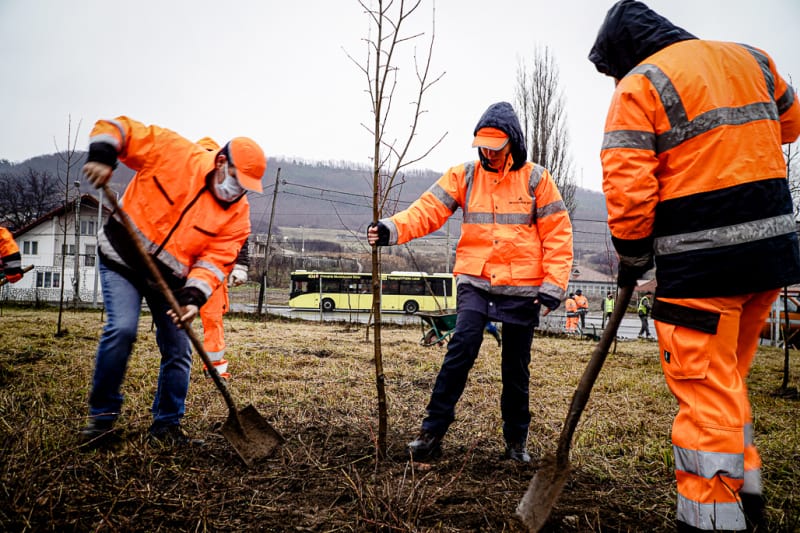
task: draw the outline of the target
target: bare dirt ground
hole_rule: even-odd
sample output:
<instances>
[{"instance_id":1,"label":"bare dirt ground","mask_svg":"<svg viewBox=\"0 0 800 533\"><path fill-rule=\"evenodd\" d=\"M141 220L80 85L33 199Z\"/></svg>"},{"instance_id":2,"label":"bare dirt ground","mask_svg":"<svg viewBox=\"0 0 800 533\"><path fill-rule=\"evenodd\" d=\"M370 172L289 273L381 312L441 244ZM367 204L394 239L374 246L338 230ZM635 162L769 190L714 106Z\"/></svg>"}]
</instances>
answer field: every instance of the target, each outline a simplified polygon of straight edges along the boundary
<instances>
[{"instance_id":1,"label":"bare dirt ground","mask_svg":"<svg viewBox=\"0 0 800 533\"><path fill-rule=\"evenodd\" d=\"M63 319L68 334L55 338L57 315L53 310L4 308L0 320L0 531L446 531L523 531L513 514L544 453L553 452L573 390L594 346L589 340L535 338L531 368L531 410L533 418L528 445L534 461L526 466L503 460L500 412L499 350L493 338L487 336L438 462L418 465L405 460L404 446L416 433L445 348L420 346L421 327L386 327L382 337L389 410L388 459L376 459L377 408L372 333L368 340L363 326L226 316L232 394L240 408L252 403L287 440L274 456L247 469L218 429L228 412L219 392L204 378L196 359L184 425L191 435L207 440L204 448L164 449L151 446L145 440L159 359L149 316L144 315L123 390L127 398L119 424L124 442L115 450L89 451L79 445L76 433L84 423L94 355L102 325L100 312L68 312ZM619 342L599 378L573 441L571 460L573 471L545 531L673 531L675 494L669 431L676 404L662 380L655 342ZM783 351L762 346L749 383L756 416L755 437L764 461L764 481L771 531L800 531L800 502L795 485L800 477L800 420L797 401L773 395L782 381ZM797 387L800 363L794 351L791 360L791 386Z\"/></svg>"}]
</instances>

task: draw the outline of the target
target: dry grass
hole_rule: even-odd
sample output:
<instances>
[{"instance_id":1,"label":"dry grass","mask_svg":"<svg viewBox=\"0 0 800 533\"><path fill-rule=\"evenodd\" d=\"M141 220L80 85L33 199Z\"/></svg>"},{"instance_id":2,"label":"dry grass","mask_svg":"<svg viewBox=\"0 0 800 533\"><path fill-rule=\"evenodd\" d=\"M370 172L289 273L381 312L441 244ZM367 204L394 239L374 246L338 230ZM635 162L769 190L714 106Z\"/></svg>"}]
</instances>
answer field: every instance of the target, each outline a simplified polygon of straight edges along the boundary
<instances>
[{"instance_id":1,"label":"dry grass","mask_svg":"<svg viewBox=\"0 0 800 533\"><path fill-rule=\"evenodd\" d=\"M86 451L78 445L76 432L84 423L94 355L102 324L99 312L69 312L64 319L69 334L55 339L56 314L52 310L3 309L0 319L0 531L200 531L223 530L314 531L521 531L512 514L536 469L503 461L499 408L499 351L488 337L458 408L458 417L444 443L444 458L433 465L409 465L403 455L404 446L417 429L445 348L419 346L420 327L387 327L383 335L389 409L389 459L375 460L376 407L372 347L362 326L227 317L227 337L233 377L230 390L241 408L251 402L288 440L275 456L247 470L215 427L228 416L223 400L195 363L184 425L190 433L208 441L200 451L155 449L145 439L159 358L149 318L144 316L124 387L126 401L119 425L124 431L124 446L114 451ZM669 430L676 406L661 377L654 343L626 342L609 357L577 431L571 460L574 470L548 523L548 531L673 531L675 498ZM794 486L800 476L800 434L797 402L772 396L781 381L783 351L762 347L751 380L758 443L764 459L764 483L773 531L800 530L800 501ZM594 344L559 338L536 338L532 362L530 451L535 458L553 450L573 391ZM791 386L797 386L800 364L793 353Z\"/></svg>"}]
</instances>

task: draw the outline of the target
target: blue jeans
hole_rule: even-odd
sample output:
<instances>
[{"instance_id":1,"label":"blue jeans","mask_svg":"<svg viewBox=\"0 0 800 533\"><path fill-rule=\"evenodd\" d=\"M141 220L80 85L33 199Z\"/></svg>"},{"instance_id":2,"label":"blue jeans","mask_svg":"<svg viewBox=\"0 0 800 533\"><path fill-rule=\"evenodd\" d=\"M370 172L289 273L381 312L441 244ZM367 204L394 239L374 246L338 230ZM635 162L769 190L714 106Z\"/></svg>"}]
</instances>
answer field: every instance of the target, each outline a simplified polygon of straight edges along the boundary
<instances>
[{"instance_id":1,"label":"blue jeans","mask_svg":"<svg viewBox=\"0 0 800 533\"><path fill-rule=\"evenodd\" d=\"M98 419L113 421L119 416L124 398L120 390L137 333L143 296L150 308L156 327L156 339L161 355L160 369L154 401L152 406L153 426L178 425L185 411L185 401L188 391L192 358L190 341L185 331L176 327L166 313L169 306L156 289L150 289L141 279L132 279L108 267L101 258L99 265L104 303L107 314L107 320L97 350L92 388L89 398L89 415Z\"/></svg>"},{"instance_id":2,"label":"blue jeans","mask_svg":"<svg viewBox=\"0 0 800 533\"><path fill-rule=\"evenodd\" d=\"M438 436L443 436L455 418L455 406L463 393L469 373L477 357L483 338L483 332L489 318L486 314L472 310L458 311L455 329L448 344L448 349L433 388L430 400L426 408L427 414L422 423L422 430ZM529 407L529 366L534 324L526 325L503 322L503 340L501 360L502 391L501 396L501 412L503 420L503 435L508 442L526 442L531 417Z\"/></svg>"}]
</instances>

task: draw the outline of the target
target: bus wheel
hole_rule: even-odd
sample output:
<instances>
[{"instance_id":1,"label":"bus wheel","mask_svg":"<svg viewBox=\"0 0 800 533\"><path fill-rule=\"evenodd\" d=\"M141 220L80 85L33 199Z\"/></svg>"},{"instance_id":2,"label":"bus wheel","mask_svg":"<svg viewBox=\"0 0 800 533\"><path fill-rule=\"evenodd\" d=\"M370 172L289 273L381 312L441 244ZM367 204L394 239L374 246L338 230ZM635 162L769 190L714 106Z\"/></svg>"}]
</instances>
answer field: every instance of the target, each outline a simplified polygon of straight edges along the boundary
<instances>
[{"instance_id":1,"label":"bus wheel","mask_svg":"<svg viewBox=\"0 0 800 533\"><path fill-rule=\"evenodd\" d=\"M417 302L413 300L409 300L404 303L403 309L406 314L412 314L416 313L419 309L419 306Z\"/></svg>"},{"instance_id":2,"label":"bus wheel","mask_svg":"<svg viewBox=\"0 0 800 533\"><path fill-rule=\"evenodd\" d=\"M328 298L324 298L321 303L321 307L323 311L333 311L335 308L335 304L333 300Z\"/></svg>"}]
</instances>

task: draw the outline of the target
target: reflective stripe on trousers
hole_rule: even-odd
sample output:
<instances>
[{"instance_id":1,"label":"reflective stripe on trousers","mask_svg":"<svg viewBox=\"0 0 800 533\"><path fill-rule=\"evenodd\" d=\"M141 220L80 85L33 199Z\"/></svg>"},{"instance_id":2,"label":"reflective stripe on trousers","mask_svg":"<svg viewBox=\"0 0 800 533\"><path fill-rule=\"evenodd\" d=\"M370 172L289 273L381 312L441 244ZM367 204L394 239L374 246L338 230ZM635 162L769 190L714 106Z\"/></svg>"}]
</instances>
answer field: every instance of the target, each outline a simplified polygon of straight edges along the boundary
<instances>
[{"instance_id":1,"label":"reflective stripe on trousers","mask_svg":"<svg viewBox=\"0 0 800 533\"><path fill-rule=\"evenodd\" d=\"M715 334L655 319L661 362L667 384L679 403L679 410L673 422L672 437L678 493L677 519L701 530L745 530L745 519L738 496L740 492L760 494L760 473L761 461L752 439L752 416L746 381L758 344L760 330L779 291L775 289L760 293L729 297L694 299L658 299L679 306L719 314L719 323Z\"/></svg>"}]
</instances>

